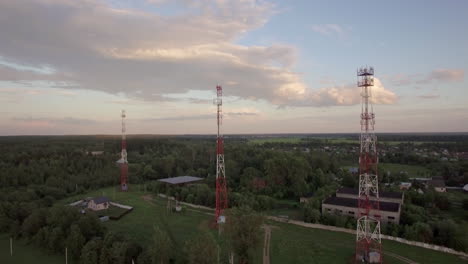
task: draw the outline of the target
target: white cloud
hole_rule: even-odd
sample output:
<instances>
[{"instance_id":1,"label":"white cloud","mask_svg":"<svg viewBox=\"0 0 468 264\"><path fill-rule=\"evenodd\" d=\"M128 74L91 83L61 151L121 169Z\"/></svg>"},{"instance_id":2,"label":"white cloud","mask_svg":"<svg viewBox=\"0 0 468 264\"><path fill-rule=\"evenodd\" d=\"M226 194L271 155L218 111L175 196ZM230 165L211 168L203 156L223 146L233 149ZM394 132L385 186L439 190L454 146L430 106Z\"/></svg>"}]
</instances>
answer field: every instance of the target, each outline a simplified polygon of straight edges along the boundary
<instances>
[{"instance_id":1,"label":"white cloud","mask_svg":"<svg viewBox=\"0 0 468 264\"><path fill-rule=\"evenodd\" d=\"M230 1L216 0L175 0L183 9L183 13L170 16L140 10L114 8L105 3L88 0L76 1L44 0L0 1L0 31L7 38L0 38L0 56L16 64L40 68L46 67L55 69L53 74L41 74L30 71L21 71L17 73L0 74L0 79L29 80L33 79L50 81L61 87L88 89L126 96L130 98L151 101L173 100L165 94L182 94L192 90L213 90L216 84L226 85L225 95L254 100L262 99L277 105L341 105L357 101L348 99L348 89L334 87L315 91L308 88L299 74L292 70L296 60L296 48L287 45L251 46L236 44L236 40L246 32L262 26L275 11L273 4L259 0ZM339 34L344 31L339 25L327 24L325 30ZM165 5L168 1L152 1L156 5ZM382 87L382 92L392 93Z\"/></svg>"},{"instance_id":2,"label":"white cloud","mask_svg":"<svg viewBox=\"0 0 468 264\"><path fill-rule=\"evenodd\" d=\"M337 86L325 88L315 91L306 91L300 87L291 88L291 91L295 89L296 91L295 95L291 97L287 103L298 106L324 106L343 105L341 106L359 104L361 101L361 89L354 84L348 84L350 85ZM393 92L386 89L378 78L374 78L374 85L371 90L372 94L371 101L375 104L394 104L398 99L397 95ZM284 105L286 105L285 101Z\"/></svg>"},{"instance_id":3,"label":"white cloud","mask_svg":"<svg viewBox=\"0 0 468 264\"><path fill-rule=\"evenodd\" d=\"M329 36L332 35L336 35L340 37L343 37L346 32L345 28L337 24L314 24L316 25L312 25L311 29L315 32L320 33L320 34Z\"/></svg>"}]
</instances>

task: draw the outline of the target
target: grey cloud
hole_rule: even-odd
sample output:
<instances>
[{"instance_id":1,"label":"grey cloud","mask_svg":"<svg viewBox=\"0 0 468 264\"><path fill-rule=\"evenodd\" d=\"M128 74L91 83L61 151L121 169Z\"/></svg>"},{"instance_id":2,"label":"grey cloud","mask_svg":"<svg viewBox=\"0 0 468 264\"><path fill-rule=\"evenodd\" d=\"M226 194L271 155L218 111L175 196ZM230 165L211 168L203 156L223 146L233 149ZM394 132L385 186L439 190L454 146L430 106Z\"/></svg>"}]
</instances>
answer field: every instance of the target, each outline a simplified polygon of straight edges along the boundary
<instances>
[{"instance_id":1,"label":"grey cloud","mask_svg":"<svg viewBox=\"0 0 468 264\"><path fill-rule=\"evenodd\" d=\"M161 121L176 121L197 120L205 120L216 119L216 113L212 113L214 114L210 114L188 115L184 115L168 117L151 118L145 119L141 119L140 121L150 122ZM252 112L227 112L223 114L223 115L227 117L232 117L251 116L258 116L258 113Z\"/></svg>"},{"instance_id":2,"label":"grey cloud","mask_svg":"<svg viewBox=\"0 0 468 264\"><path fill-rule=\"evenodd\" d=\"M15 117L11 119L13 121L29 123L36 122L45 122L50 124L69 125L91 125L96 124L99 122L98 121L90 119L85 119L69 117L59 118L46 118L20 117Z\"/></svg>"},{"instance_id":3,"label":"grey cloud","mask_svg":"<svg viewBox=\"0 0 468 264\"><path fill-rule=\"evenodd\" d=\"M440 95L434 95L430 94L428 95L422 95L418 96L419 98L424 99L436 99L440 98Z\"/></svg>"},{"instance_id":4,"label":"grey cloud","mask_svg":"<svg viewBox=\"0 0 468 264\"><path fill-rule=\"evenodd\" d=\"M463 81L464 77L464 71L459 69L438 69L431 72L426 79L429 81L435 80L440 81Z\"/></svg>"},{"instance_id":5,"label":"grey cloud","mask_svg":"<svg viewBox=\"0 0 468 264\"><path fill-rule=\"evenodd\" d=\"M425 75L419 74L408 75L400 74L390 77L390 81L391 81L393 85L400 86L405 86L413 84L427 84L435 82L460 82L464 80L464 71L460 69L436 69Z\"/></svg>"}]
</instances>

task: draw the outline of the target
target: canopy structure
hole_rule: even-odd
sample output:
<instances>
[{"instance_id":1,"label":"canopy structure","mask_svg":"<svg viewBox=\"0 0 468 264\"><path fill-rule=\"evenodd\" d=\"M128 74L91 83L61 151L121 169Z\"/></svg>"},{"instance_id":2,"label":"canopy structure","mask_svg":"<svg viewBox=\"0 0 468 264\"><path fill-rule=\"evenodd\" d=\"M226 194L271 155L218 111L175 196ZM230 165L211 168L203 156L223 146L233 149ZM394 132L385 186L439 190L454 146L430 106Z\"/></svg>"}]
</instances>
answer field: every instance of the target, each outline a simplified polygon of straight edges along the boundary
<instances>
[{"instance_id":1,"label":"canopy structure","mask_svg":"<svg viewBox=\"0 0 468 264\"><path fill-rule=\"evenodd\" d=\"M177 177L173 177L169 178L159 179L158 181L174 185L184 184L196 182L204 180L203 179L203 178L191 176L179 176Z\"/></svg>"}]
</instances>

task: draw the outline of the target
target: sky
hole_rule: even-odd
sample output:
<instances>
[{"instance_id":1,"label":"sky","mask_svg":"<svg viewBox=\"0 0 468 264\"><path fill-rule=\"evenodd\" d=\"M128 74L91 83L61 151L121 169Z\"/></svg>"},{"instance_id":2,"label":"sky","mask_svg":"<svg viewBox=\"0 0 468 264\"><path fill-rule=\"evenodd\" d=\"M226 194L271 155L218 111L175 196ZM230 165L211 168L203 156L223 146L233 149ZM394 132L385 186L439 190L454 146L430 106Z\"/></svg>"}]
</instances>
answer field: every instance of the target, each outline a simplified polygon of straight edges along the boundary
<instances>
[{"instance_id":1,"label":"sky","mask_svg":"<svg viewBox=\"0 0 468 264\"><path fill-rule=\"evenodd\" d=\"M121 110L126 109L127 133L132 134L216 134L216 107L213 103L217 85L223 86L223 132L227 134L248 133L354 133L360 130L360 89L356 85L356 69L371 65L375 70L375 85L372 90L377 132L468 132L468 87L466 77L468 66L468 2L463 0L434 1L424 0L405 1L231 0L38 0L0 1L0 135L120 134Z\"/></svg>"}]
</instances>

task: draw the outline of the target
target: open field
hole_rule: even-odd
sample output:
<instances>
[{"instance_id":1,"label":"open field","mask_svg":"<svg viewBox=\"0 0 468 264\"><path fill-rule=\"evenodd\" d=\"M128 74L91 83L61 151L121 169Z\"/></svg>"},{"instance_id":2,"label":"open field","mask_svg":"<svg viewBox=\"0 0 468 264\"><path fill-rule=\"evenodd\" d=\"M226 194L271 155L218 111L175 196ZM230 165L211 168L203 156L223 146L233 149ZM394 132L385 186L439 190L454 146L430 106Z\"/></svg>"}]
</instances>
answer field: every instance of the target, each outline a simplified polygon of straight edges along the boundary
<instances>
[{"instance_id":1,"label":"open field","mask_svg":"<svg viewBox=\"0 0 468 264\"><path fill-rule=\"evenodd\" d=\"M138 187L134 185L132 190L128 192L122 192L114 191L113 187L103 189L91 192L85 195L69 198L65 202L81 199L82 197L107 196L113 201L134 207L133 211L125 215L119 220L111 220L103 224L111 230L126 233L130 238L142 244L149 244L152 240L153 231L156 227L167 231L174 243L178 247L183 247L185 242L201 231L209 230L208 225L211 217L201 212L190 210L184 210L180 213L171 213L166 210L167 200L160 198L151 199L148 193L138 191Z\"/></svg>"},{"instance_id":2,"label":"open field","mask_svg":"<svg viewBox=\"0 0 468 264\"><path fill-rule=\"evenodd\" d=\"M390 171L392 175L398 174L402 171L406 171L408 173L408 177L422 177L430 174L430 170L422 166L416 165L397 164L395 163L381 163L378 165L384 169L384 171Z\"/></svg>"},{"instance_id":3,"label":"open field","mask_svg":"<svg viewBox=\"0 0 468 264\"><path fill-rule=\"evenodd\" d=\"M293 263L297 264L324 263L349 263L355 250L354 245L355 238L354 235L343 233L302 227L293 225L274 222L268 223L273 226L271 238L271 264ZM383 240L384 256L385 263L392 264L406 263L405 258L421 264L440 263L450 264L463 263L467 262L456 256L422 248L407 245L391 241Z\"/></svg>"},{"instance_id":4,"label":"open field","mask_svg":"<svg viewBox=\"0 0 468 264\"><path fill-rule=\"evenodd\" d=\"M19 240L21 241L15 240L13 242L13 256L10 256L10 245L9 236L2 234L0 237L0 263L5 264L30 264L39 263L56 264L60 264L65 263L65 256L51 255L48 254L43 250L33 245L26 245L25 241ZM74 264L73 262L69 261L70 264Z\"/></svg>"},{"instance_id":5,"label":"open field","mask_svg":"<svg viewBox=\"0 0 468 264\"><path fill-rule=\"evenodd\" d=\"M447 211L442 211L442 215L443 213L447 218L451 218L456 221L460 220L464 220L468 219L468 210L463 209L463 199L468 199L468 193L464 192L460 190L449 190L446 194L450 202L450 209Z\"/></svg>"},{"instance_id":6,"label":"open field","mask_svg":"<svg viewBox=\"0 0 468 264\"><path fill-rule=\"evenodd\" d=\"M249 143L255 144L274 143L299 143L302 139L298 137L268 137L264 138L259 138L251 139L250 138Z\"/></svg>"}]
</instances>

